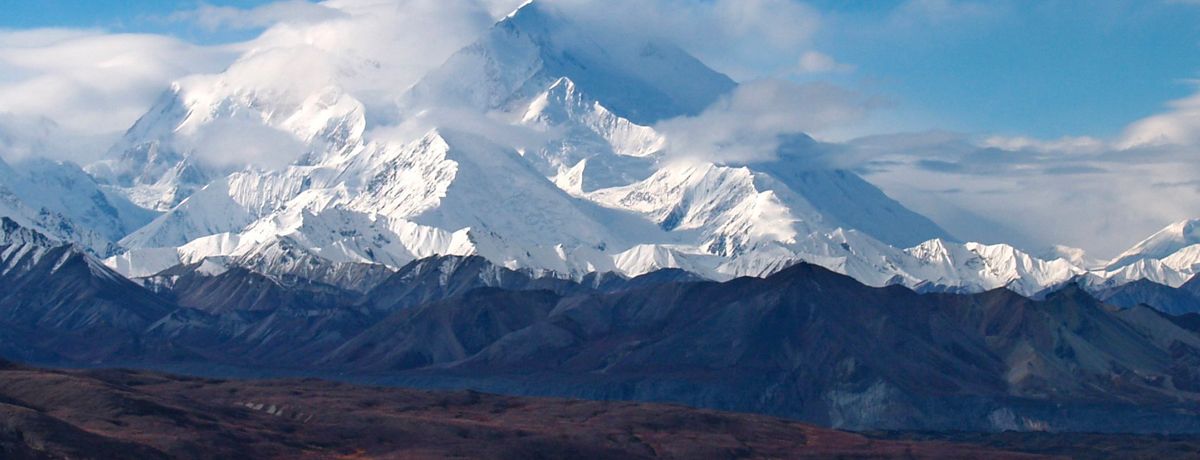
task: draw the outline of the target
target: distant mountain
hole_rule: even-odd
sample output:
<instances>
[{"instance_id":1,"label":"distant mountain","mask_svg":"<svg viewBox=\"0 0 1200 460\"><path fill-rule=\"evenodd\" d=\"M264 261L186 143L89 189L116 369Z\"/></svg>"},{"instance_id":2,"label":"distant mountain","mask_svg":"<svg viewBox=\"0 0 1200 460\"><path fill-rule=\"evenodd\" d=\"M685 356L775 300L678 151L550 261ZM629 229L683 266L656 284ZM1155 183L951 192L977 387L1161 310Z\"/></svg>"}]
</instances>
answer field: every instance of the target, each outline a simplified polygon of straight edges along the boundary
<instances>
[{"instance_id":1,"label":"distant mountain","mask_svg":"<svg viewBox=\"0 0 1200 460\"><path fill-rule=\"evenodd\" d=\"M1164 259L1190 246L1200 244L1200 219L1193 219L1175 223L1161 230L1135 245L1112 260L1106 267L1110 270L1128 266L1141 260L1150 259Z\"/></svg>"},{"instance_id":2,"label":"distant mountain","mask_svg":"<svg viewBox=\"0 0 1200 460\"><path fill-rule=\"evenodd\" d=\"M86 363L118 356L143 356L142 337L148 326L174 309L171 304L114 272L99 261L71 244L55 241L35 231L20 226L12 220L0 216L0 281L5 287L0 294L0 322L4 331L0 336L0 353L9 358L54 363Z\"/></svg>"},{"instance_id":3,"label":"distant mountain","mask_svg":"<svg viewBox=\"0 0 1200 460\"><path fill-rule=\"evenodd\" d=\"M1078 288L1067 288L1038 303L1002 289L976 295L919 295L900 287L873 289L812 265L800 265L763 280L744 278L727 283L671 284L617 294L563 298L544 319L508 334L466 358L442 352L488 328L462 330L472 316L496 308L517 315L511 292L479 293L426 306L425 321L401 322L415 331L436 324L448 327L437 339L406 342L411 334L363 340L372 350L394 351L379 369L426 366L434 356L450 356L450 361L393 381L476 386L499 391L622 399L668 400L710 407L771 413L845 427L993 430L1141 430L1156 418L1145 408L1197 397L1197 376L1193 362L1200 357L1200 336L1147 309L1116 310L1102 305ZM1200 429L1200 416L1180 414L1170 422L1174 428ZM335 356L373 356L354 342ZM435 318L462 318L466 323L427 323ZM543 301L519 304L536 312Z\"/></svg>"},{"instance_id":4,"label":"distant mountain","mask_svg":"<svg viewBox=\"0 0 1200 460\"><path fill-rule=\"evenodd\" d=\"M12 166L0 159L0 215L60 241L77 243L82 248L103 257L118 251L117 240L153 219L156 214L130 203L119 194L108 191L77 166L33 157Z\"/></svg>"},{"instance_id":5,"label":"distant mountain","mask_svg":"<svg viewBox=\"0 0 1200 460\"><path fill-rule=\"evenodd\" d=\"M1163 285L1146 279L1142 279L1118 286L1105 289L1097 292L1097 297L1112 305L1127 308L1132 308L1142 304L1164 312L1178 315L1193 312L1200 312L1200 298L1184 290Z\"/></svg>"},{"instance_id":6,"label":"distant mountain","mask_svg":"<svg viewBox=\"0 0 1200 460\"><path fill-rule=\"evenodd\" d=\"M1149 306L1159 311L1174 315L1180 315L1200 313L1200 278L1193 278L1178 287L1172 287L1157 283L1148 279L1143 279L1116 286L1093 291L1097 297L1109 304L1125 308L1132 308L1139 305Z\"/></svg>"}]
</instances>

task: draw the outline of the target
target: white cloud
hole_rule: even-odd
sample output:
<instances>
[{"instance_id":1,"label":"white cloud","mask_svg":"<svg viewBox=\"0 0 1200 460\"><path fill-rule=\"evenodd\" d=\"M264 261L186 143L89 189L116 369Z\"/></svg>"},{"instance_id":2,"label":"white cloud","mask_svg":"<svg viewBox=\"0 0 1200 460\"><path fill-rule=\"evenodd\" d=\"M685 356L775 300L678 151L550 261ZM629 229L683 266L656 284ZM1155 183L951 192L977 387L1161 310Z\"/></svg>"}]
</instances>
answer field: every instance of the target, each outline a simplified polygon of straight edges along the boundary
<instances>
[{"instance_id":1,"label":"white cloud","mask_svg":"<svg viewBox=\"0 0 1200 460\"><path fill-rule=\"evenodd\" d=\"M337 77L365 101L391 97L479 35L499 17L518 7L524 0L329 0L321 3L287 0L245 9L205 4L171 15L174 20L191 22L206 28L264 28L262 35L252 41L224 46L198 46L165 35L115 34L94 30L44 29L22 31L0 30L0 111L22 116L48 117L67 129L93 134L125 130L170 82L190 74L220 72L241 53L251 54L274 48L311 47L353 62L335 62ZM792 0L717 0L710 2L682 0L592 2L579 0L541 0L561 7L580 22L600 29L605 36L617 39L625 37L658 38L681 44L715 67L740 78L794 72L798 63L821 66L830 65L812 55L810 39L820 23L819 15L810 8ZM288 73L287 67L263 72ZM833 60L833 69L843 68Z\"/></svg>"},{"instance_id":2,"label":"white cloud","mask_svg":"<svg viewBox=\"0 0 1200 460\"><path fill-rule=\"evenodd\" d=\"M1166 112L1138 120L1127 127L1118 143L1123 148L1131 148L1143 146L1168 145L1200 147L1200 92L1191 96L1178 100L1170 102Z\"/></svg>"},{"instance_id":3,"label":"white cloud","mask_svg":"<svg viewBox=\"0 0 1200 460\"><path fill-rule=\"evenodd\" d=\"M766 79L743 83L731 94L722 98L696 117L682 117L661 122L655 127L666 135L669 143L668 149L673 155L699 158L724 163L738 163L770 160L775 156L784 136L806 133L819 134L822 130L855 122L866 116L873 103L862 95L836 86L818 83L799 84L783 80Z\"/></svg>"},{"instance_id":4,"label":"white cloud","mask_svg":"<svg viewBox=\"0 0 1200 460\"><path fill-rule=\"evenodd\" d=\"M502 147L517 150L533 150L544 146L553 139L561 139L562 133L557 128L543 129L513 124L510 115L502 113L481 113L474 110L456 108L439 107L424 110L396 125L379 127L369 132L370 138L403 142L407 142L416 139L433 130L471 133L482 137Z\"/></svg>"},{"instance_id":5,"label":"white cloud","mask_svg":"<svg viewBox=\"0 0 1200 460\"><path fill-rule=\"evenodd\" d=\"M470 43L495 21L492 10L495 4L471 0L411 0L400 2L369 0L330 0L321 6L335 10L339 14L317 22L280 22L264 31L261 36L244 45L251 53L283 48L308 48L322 52L335 61L327 63L335 73L332 77L364 101L393 98L455 52ZM288 72L286 63L282 62L277 72ZM296 75L305 79L309 75Z\"/></svg>"},{"instance_id":6,"label":"white cloud","mask_svg":"<svg viewBox=\"0 0 1200 460\"><path fill-rule=\"evenodd\" d=\"M798 68L799 73L805 74L828 73L837 73L852 72L856 67L852 65L838 62L832 57L817 51L807 51L801 56Z\"/></svg>"},{"instance_id":7,"label":"white cloud","mask_svg":"<svg viewBox=\"0 0 1200 460\"><path fill-rule=\"evenodd\" d=\"M1052 140L1043 140L1025 136L992 136L983 140L982 146L1014 151L1025 150L1059 151L1065 153L1098 153L1111 148L1106 142L1096 138L1085 136L1078 137L1068 136Z\"/></svg>"},{"instance_id":8,"label":"white cloud","mask_svg":"<svg viewBox=\"0 0 1200 460\"><path fill-rule=\"evenodd\" d=\"M221 119L204 125L201 129L183 136L179 139L182 149L192 151L197 157L214 166L221 167L252 165L268 169L282 168L290 163L305 151L305 145L291 133L286 132L260 124L242 123L233 120Z\"/></svg>"},{"instance_id":9,"label":"white cloud","mask_svg":"<svg viewBox=\"0 0 1200 460\"><path fill-rule=\"evenodd\" d=\"M67 160L83 163L97 159L113 140L114 136L99 134L87 134L66 129L46 117L0 113L0 160L11 163L16 163L32 157L43 157L59 160Z\"/></svg>"},{"instance_id":10,"label":"white cloud","mask_svg":"<svg viewBox=\"0 0 1200 460\"><path fill-rule=\"evenodd\" d=\"M48 29L0 30L0 110L9 135L0 155L12 158L33 153L85 162L96 158L106 148L97 139L110 139L133 124L171 83L189 76L221 72L237 61L244 69L242 83L269 88L280 85L312 88L335 81L365 101L384 103L491 25L497 14L505 14L520 3L516 0L411 0L400 2L369 0L332 0L318 4L289 0L247 9L203 5L171 16L176 21L189 21L207 29L265 28L259 36L247 42L213 46L197 45L164 35L111 33L101 30ZM81 145L50 142L36 130L25 129L33 123L40 126L43 120L57 132L75 133L70 137L88 138L86 153Z\"/></svg>"},{"instance_id":11,"label":"white cloud","mask_svg":"<svg viewBox=\"0 0 1200 460\"><path fill-rule=\"evenodd\" d=\"M22 31L0 30L0 85L0 111L23 117L47 117L68 130L94 135L126 129L174 79L193 73L218 71L236 55L229 49L193 45L166 36L134 34L111 34L98 31L80 31L56 29L39 29Z\"/></svg>"},{"instance_id":12,"label":"white cloud","mask_svg":"<svg viewBox=\"0 0 1200 460\"><path fill-rule=\"evenodd\" d=\"M791 0L721 0L705 1L683 0L610 0L602 2L583 0L556 0L548 3L558 6L570 16L612 38L644 38L665 40L679 45L710 66L739 80L792 73L805 52L812 49L812 39L822 23L819 12L804 4Z\"/></svg>"},{"instance_id":13,"label":"white cloud","mask_svg":"<svg viewBox=\"0 0 1200 460\"><path fill-rule=\"evenodd\" d=\"M1194 148L1174 146L1123 148L1115 143L1088 138L1067 138L1049 141L1026 138L989 138L977 143L964 136L907 134L861 139L850 144L861 170L866 171L868 179L896 198L938 222L954 235L965 239L1022 244L1033 251L1056 243L1086 248L1097 256L1112 256L1169 223L1194 216L1200 205L1200 163L1195 162ZM1002 222L1006 228L980 222Z\"/></svg>"},{"instance_id":14,"label":"white cloud","mask_svg":"<svg viewBox=\"0 0 1200 460\"><path fill-rule=\"evenodd\" d=\"M225 29L249 29L266 27L281 23L312 23L342 17L343 13L337 9L304 0L290 0L270 3L247 9L201 3L196 9L180 11L170 15L168 20L191 22L210 30Z\"/></svg>"}]
</instances>

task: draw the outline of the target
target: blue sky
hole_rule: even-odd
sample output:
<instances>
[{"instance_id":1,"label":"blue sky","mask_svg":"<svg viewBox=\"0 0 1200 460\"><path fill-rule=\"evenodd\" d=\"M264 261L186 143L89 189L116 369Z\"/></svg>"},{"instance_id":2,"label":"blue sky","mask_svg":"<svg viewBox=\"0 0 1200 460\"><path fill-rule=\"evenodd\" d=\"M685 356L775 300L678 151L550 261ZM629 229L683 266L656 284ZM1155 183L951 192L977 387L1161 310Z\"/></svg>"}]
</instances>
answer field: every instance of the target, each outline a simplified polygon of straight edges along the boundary
<instances>
[{"instance_id":1,"label":"blue sky","mask_svg":"<svg viewBox=\"0 0 1200 460\"><path fill-rule=\"evenodd\" d=\"M1068 135L1112 136L1131 121L1162 110L1164 102L1188 95L1195 89L1187 80L1200 77L1200 4L1147 1L1051 1L992 2L976 11L948 11L945 18L896 24L897 2L821 2L817 5L830 20L817 39L817 45L835 57L858 67L857 78L872 79L882 93L894 96L904 112L948 129L1052 137Z\"/></svg>"},{"instance_id":2,"label":"blue sky","mask_svg":"<svg viewBox=\"0 0 1200 460\"><path fill-rule=\"evenodd\" d=\"M182 21L171 21L167 18L177 11L193 9L202 3L197 0L172 1L168 0L0 0L0 28L20 29L43 28L95 28L118 32L159 33L169 34L199 43L227 42L246 39L254 36L254 31L207 30ZM217 6L252 7L268 3L273 0L204 0L204 4Z\"/></svg>"},{"instance_id":3,"label":"blue sky","mask_svg":"<svg viewBox=\"0 0 1200 460\"><path fill-rule=\"evenodd\" d=\"M890 110L882 111L871 128L878 130L932 129L1052 138L1064 136L1113 137L1132 121L1162 110L1166 102L1186 96L1196 89L1187 81L1200 76L1200 4L1165 0L966 2L935 0L917 2L816 0L807 3L822 17L822 24L812 41L824 53L853 68L854 72L808 77L838 81L884 99ZM49 27L98 28L116 32L166 33L193 42L207 44L243 40L254 36L255 30L209 30L184 21L167 21L172 12L195 8L199 1L119 0L2 0L1 28L20 29ZM206 0L205 4L246 8L268 2L260 0ZM917 18L911 3L922 4L925 16Z\"/></svg>"}]
</instances>

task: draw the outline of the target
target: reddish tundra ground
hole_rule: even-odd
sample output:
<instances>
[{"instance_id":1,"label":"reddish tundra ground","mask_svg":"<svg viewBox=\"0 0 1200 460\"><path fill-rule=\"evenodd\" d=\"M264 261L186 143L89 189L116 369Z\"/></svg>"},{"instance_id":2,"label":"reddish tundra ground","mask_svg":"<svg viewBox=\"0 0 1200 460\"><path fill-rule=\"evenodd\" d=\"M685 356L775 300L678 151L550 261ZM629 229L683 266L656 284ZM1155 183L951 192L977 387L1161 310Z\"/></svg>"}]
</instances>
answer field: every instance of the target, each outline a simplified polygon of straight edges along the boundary
<instances>
[{"instance_id":1,"label":"reddish tundra ground","mask_svg":"<svg viewBox=\"0 0 1200 460\"><path fill-rule=\"evenodd\" d=\"M968 443L933 440L882 440L771 417L720 412L667 405L498 396L467 391L437 392L360 386L316 380L243 381L190 378L135 371L65 371L37 369L8 364L0 372L0 458L644 458L1037 458L1034 454L1007 451L1007 446L981 447L987 438Z\"/></svg>"}]
</instances>

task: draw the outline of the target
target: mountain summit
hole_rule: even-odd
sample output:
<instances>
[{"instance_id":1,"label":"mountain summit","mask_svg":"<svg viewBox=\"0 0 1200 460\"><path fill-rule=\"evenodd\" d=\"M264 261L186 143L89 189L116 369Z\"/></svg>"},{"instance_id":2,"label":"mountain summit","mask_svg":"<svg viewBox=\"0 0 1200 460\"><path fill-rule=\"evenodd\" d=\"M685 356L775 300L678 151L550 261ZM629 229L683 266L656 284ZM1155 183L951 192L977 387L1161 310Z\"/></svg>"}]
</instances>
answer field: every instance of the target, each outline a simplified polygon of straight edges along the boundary
<instances>
[{"instance_id":1,"label":"mountain summit","mask_svg":"<svg viewBox=\"0 0 1200 460\"><path fill-rule=\"evenodd\" d=\"M618 116L640 125L649 125L668 118L697 114L734 88L737 84L728 77L713 70L673 44L644 42L634 45L604 41L604 37L590 33L543 2L529 2L496 24L474 43L453 55L444 65L430 73L412 88L409 98L417 106L440 105L463 105L478 109L512 109L543 91L561 78L568 78Z\"/></svg>"}]
</instances>

